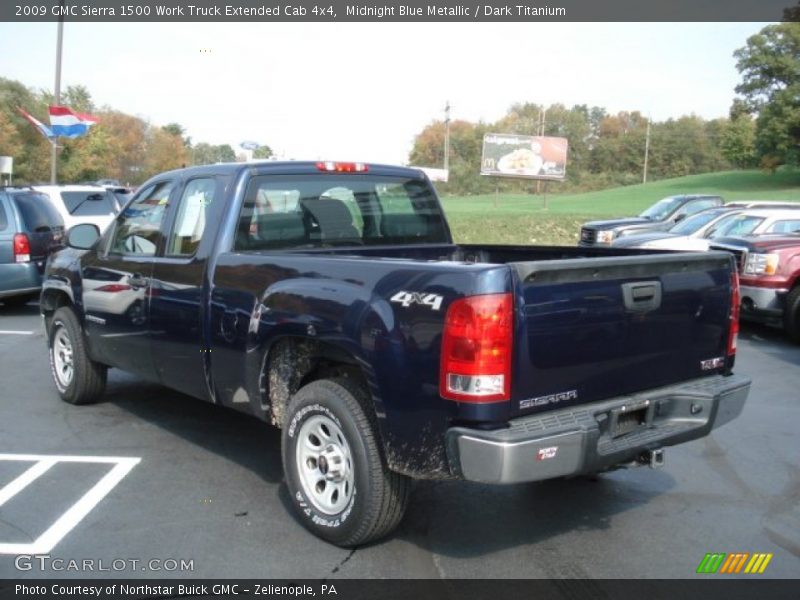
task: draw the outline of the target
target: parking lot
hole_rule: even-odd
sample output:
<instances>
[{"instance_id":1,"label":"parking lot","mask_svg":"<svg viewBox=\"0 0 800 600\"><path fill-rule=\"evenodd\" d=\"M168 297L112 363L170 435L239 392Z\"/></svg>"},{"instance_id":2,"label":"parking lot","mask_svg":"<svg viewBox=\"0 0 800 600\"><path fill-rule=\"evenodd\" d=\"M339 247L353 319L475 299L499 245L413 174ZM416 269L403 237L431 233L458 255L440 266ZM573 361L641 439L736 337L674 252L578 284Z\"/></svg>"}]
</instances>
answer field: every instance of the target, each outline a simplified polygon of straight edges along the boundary
<instances>
[{"instance_id":1,"label":"parking lot","mask_svg":"<svg viewBox=\"0 0 800 600\"><path fill-rule=\"evenodd\" d=\"M586 478L500 487L454 482L418 482L406 518L395 535L377 544L351 551L329 546L311 535L292 517L282 480L279 431L250 418L203 403L112 370L105 402L76 408L60 401L52 385L37 306L0 310L0 578L108 576L141 577L184 576L305 578L378 577L400 578L505 577L690 578L707 552L762 552L774 555L762 577L797 577L800 566L800 348L787 342L779 331L743 325L736 370L754 379L751 395L741 417L706 438L666 451L666 465L661 471L642 468ZM90 571L68 569L71 560L92 560ZM49 560L19 560L19 555L49 555Z\"/></svg>"}]
</instances>

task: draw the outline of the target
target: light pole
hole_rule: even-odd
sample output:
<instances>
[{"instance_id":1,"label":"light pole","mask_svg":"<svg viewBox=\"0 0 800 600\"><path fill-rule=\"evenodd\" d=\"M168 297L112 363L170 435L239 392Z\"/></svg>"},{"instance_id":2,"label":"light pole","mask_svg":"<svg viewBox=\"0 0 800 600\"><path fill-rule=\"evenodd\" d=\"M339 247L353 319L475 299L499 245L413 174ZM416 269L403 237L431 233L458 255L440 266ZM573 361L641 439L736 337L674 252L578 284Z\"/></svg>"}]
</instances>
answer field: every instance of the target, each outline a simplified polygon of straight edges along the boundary
<instances>
[{"instance_id":1,"label":"light pole","mask_svg":"<svg viewBox=\"0 0 800 600\"><path fill-rule=\"evenodd\" d=\"M445 172L449 172L449 133L450 113L450 109L449 100L447 100L445 108L445 128L444 151L444 168Z\"/></svg>"},{"instance_id":2,"label":"light pole","mask_svg":"<svg viewBox=\"0 0 800 600\"><path fill-rule=\"evenodd\" d=\"M63 10L64 4L64 0L60 0L60 5L62 9L59 16L57 36L56 63L54 94L54 101L55 105L60 105L61 68L62 57L64 12ZM51 185L57 185L57 143L55 138L50 142L52 143L51 154Z\"/></svg>"}]
</instances>

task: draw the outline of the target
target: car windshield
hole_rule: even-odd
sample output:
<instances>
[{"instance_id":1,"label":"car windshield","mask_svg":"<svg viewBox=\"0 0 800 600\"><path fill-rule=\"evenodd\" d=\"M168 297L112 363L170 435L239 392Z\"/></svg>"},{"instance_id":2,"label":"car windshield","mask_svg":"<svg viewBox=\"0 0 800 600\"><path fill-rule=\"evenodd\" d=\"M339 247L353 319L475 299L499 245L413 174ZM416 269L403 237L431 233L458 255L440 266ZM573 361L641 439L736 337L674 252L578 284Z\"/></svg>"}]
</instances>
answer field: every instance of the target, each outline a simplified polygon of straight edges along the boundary
<instances>
[{"instance_id":1,"label":"car windshield","mask_svg":"<svg viewBox=\"0 0 800 600\"><path fill-rule=\"evenodd\" d=\"M237 250L250 250L305 247L322 247L334 245L372 245L422 243L448 243L448 238L442 212L429 185L423 180L388 176L323 174L288 177L284 176L261 176L253 178L249 184L240 217L235 246Z\"/></svg>"},{"instance_id":2,"label":"car windshield","mask_svg":"<svg viewBox=\"0 0 800 600\"><path fill-rule=\"evenodd\" d=\"M668 197L659 201L639 215L654 221L660 221L664 219L678 208L682 203L681 199L676 197Z\"/></svg>"},{"instance_id":3,"label":"car windshield","mask_svg":"<svg viewBox=\"0 0 800 600\"><path fill-rule=\"evenodd\" d=\"M696 232L719 216L719 211L706 211L687 218L669 229L669 232L678 235L690 235Z\"/></svg>"},{"instance_id":4,"label":"car windshield","mask_svg":"<svg viewBox=\"0 0 800 600\"><path fill-rule=\"evenodd\" d=\"M711 237L716 238L730 236L741 236L748 235L754 231L758 225L764 221L764 217L759 217L742 215L738 215L729 222L717 228Z\"/></svg>"},{"instance_id":5,"label":"car windshield","mask_svg":"<svg viewBox=\"0 0 800 600\"><path fill-rule=\"evenodd\" d=\"M99 216L112 215L116 213L117 200L112 193L105 190L98 190L96 191L62 191L61 196L68 212L74 216Z\"/></svg>"}]
</instances>

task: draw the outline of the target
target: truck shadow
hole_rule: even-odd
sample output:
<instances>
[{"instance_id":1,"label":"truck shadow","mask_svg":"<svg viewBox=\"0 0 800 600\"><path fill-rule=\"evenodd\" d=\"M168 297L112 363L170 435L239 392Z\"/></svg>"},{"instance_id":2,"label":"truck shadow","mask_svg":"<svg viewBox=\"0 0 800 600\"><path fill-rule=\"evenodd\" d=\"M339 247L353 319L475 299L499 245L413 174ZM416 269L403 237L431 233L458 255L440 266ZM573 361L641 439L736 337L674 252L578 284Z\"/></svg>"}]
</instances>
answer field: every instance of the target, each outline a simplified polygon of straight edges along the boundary
<instances>
[{"instance_id":1,"label":"truck shadow","mask_svg":"<svg viewBox=\"0 0 800 600\"><path fill-rule=\"evenodd\" d=\"M271 484L282 481L282 471L279 430L250 416L219 406L204 402L156 384L147 382L113 369L110 373L106 396L110 402L139 419L143 420L208 451L231 461L255 473Z\"/></svg>"},{"instance_id":2,"label":"truck shadow","mask_svg":"<svg viewBox=\"0 0 800 600\"><path fill-rule=\"evenodd\" d=\"M652 471L645 468L627 472L621 471L596 477L581 477L507 486L496 486L459 482L418 482L408 512L396 536L436 554L451 558L473 558L499 551L543 543L564 533L611 529L613 520L626 511L640 507L654 497L668 492L676 483L666 471ZM550 546L546 546L548 555L539 562L539 566L572 564L570 557L552 557ZM579 573L562 572L550 576L581 577ZM631 477L638 471L648 480L643 484L641 477Z\"/></svg>"},{"instance_id":3,"label":"truck shadow","mask_svg":"<svg viewBox=\"0 0 800 600\"><path fill-rule=\"evenodd\" d=\"M777 359L794 366L800 366L800 345L793 343L783 330L756 323L742 322L740 328L740 338L757 347L772 358ZM743 355L748 351L745 347ZM737 361L737 365L744 364Z\"/></svg>"}]
</instances>

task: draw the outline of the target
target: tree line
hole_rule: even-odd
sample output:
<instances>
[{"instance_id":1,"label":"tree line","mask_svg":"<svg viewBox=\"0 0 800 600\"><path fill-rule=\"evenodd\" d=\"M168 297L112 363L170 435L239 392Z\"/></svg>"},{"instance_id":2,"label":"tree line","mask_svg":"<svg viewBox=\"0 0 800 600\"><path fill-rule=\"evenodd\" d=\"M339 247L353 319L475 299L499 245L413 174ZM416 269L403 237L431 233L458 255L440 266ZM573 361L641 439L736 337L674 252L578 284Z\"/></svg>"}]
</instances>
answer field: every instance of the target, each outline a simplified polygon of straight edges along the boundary
<instances>
[{"instance_id":1,"label":"tree line","mask_svg":"<svg viewBox=\"0 0 800 600\"><path fill-rule=\"evenodd\" d=\"M786 12L786 22L768 26L749 38L734 55L742 80L727 117L707 120L695 115L651 122L639 111L610 113L603 107L580 105L568 107L562 104L544 106L530 101L513 104L501 119L493 123L458 120L450 123L450 182L436 186L445 193L462 194L488 193L498 189L505 192L529 192L537 188L536 182L481 177L479 173L483 136L487 133L506 133L563 137L568 139L569 147L566 181L549 185L552 191L583 191L642 182L647 147L647 180L675 177L734 168L763 168L773 171L781 165L800 166L800 38L800 6ZM445 122L433 121L415 137L409 164L440 168L444 163Z\"/></svg>"},{"instance_id":2,"label":"tree line","mask_svg":"<svg viewBox=\"0 0 800 600\"><path fill-rule=\"evenodd\" d=\"M189 165L223 162L236 160L237 156L230 144L214 145L203 142L194 143L179 123L158 126L107 106L97 107L85 86L68 86L61 96L61 104L70 107L74 112L91 114L99 118L99 125L93 127L87 135L74 139L58 138L58 178L61 183L89 182L104 178L113 178L135 186L157 173ZM49 123L48 106L55 102L49 91L30 89L20 82L0 77L0 156L12 156L14 160L14 182L19 184L50 182L51 143L29 123L17 110L21 108L45 124ZM269 158L272 153L268 146L263 146L254 152L255 158Z\"/></svg>"}]
</instances>

